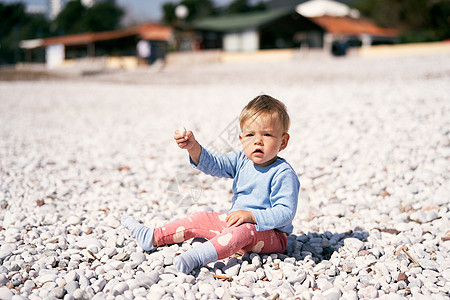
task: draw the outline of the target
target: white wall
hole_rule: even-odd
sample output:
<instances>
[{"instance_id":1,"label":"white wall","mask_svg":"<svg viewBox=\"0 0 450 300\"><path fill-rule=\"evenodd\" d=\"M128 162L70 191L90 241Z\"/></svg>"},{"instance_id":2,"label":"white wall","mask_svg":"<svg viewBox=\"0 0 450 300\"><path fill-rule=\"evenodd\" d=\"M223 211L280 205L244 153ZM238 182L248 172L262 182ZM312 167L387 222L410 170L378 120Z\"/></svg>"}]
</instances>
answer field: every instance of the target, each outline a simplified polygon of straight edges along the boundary
<instances>
[{"instance_id":1,"label":"white wall","mask_svg":"<svg viewBox=\"0 0 450 300\"><path fill-rule=\"evenodd\" d=\"M257 30L248 30L248 31L229 33L225 34L223 38L223 50L227 52L251 52L259 50L259 34Z\"/></svg>"},{"instance_id":2,"label":"white wall","mask_svg":"<svg viewBox=\"0 0 450 300\"><path fill-rule=\"evenodd\" d=\"M47 68L51 69L59 66L64 62L65 56L65 49L64 45L60 44L56 44L58 45L51 45L46 47L46 64Z\"/></svg>"}]
</instances>

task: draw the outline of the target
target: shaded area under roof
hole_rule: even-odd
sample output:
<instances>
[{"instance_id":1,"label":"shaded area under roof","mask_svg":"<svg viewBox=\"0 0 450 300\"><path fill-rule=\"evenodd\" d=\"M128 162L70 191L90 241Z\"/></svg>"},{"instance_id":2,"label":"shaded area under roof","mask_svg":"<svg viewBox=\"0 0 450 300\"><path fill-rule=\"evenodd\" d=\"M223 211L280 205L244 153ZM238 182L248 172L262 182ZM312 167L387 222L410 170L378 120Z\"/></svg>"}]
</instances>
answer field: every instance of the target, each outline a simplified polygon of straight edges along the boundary
<instances>
[{"instance_id":1,"label":"shaded area under roof","mask_svg":"<svg viewBox=\"0 0 450 300\"><path fill-rule=\"evenodd\" d=\"M192 23L192 27L197 30L213 31L220 32L238 31L244 29L257 28L267 24L281 17L295 12L290 8L288 9L281 9L258 12L247 13L243 14L234 14L218 17L213 17L202 19Z\"/></svg>"}]
</instances>

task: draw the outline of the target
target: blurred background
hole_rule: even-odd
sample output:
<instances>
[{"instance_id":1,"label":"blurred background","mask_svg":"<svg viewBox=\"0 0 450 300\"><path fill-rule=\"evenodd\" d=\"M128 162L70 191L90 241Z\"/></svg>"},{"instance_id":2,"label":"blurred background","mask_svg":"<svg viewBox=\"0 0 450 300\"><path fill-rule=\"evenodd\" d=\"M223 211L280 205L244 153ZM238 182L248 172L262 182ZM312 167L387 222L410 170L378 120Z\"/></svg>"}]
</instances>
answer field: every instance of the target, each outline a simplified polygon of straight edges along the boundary
<instances>
[{"instance_id":1,"label":"blurred background","mask_svg":"<svg viewBox=\"0 0 450 300\"><path fill-rule=\"evenodd\" d=\"M151 65L159 61L165 64L175 64L219 62L223 63L250 60L282 60L291 59L297 54L345 56L350 55L372 55L389 52L427 51L448 52L450 33L450 2L446 0L345 0L340 1L320 0L198 0L164 1L124 0L0 0L0 65L27 68L40 68L53 69L86 65L99 69L132 68ZM425 49L423 43L428 43Z\"/></svg>"}]
</instances>

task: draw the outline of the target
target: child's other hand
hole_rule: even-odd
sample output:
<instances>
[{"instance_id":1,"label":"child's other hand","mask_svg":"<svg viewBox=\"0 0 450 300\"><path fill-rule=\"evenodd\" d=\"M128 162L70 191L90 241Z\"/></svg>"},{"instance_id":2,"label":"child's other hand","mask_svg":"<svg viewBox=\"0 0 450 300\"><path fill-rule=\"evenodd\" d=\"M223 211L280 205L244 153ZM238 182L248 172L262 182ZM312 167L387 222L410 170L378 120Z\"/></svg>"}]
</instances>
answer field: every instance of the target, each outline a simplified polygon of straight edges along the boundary
<instances>
[{"instance_id":1,"label":"child's other hand","mask_svg":"<svg viewBox=\"0 0 450 300\"><path fill-rule=\"evenodd\" d=\"M251 223L256 224L256 221L252 212L244 210L239 210L230 213L227 215L226 220L228 227L241 225L243 223Z\"/></svg>"},{"instance_id":2,"label":"child's other hand","mask_svg":"<svg viewBox=\"0 0 450 300\"><path fill-rule=\"evenodd\" d=\"M196 142L194 135L191 131L186 132L186 133L183 137L180 133L179 130L176 130L175 133L174 138L176 142L181 149L185 149L188 150L192 149Z\"/></svg>"}]
</instances>

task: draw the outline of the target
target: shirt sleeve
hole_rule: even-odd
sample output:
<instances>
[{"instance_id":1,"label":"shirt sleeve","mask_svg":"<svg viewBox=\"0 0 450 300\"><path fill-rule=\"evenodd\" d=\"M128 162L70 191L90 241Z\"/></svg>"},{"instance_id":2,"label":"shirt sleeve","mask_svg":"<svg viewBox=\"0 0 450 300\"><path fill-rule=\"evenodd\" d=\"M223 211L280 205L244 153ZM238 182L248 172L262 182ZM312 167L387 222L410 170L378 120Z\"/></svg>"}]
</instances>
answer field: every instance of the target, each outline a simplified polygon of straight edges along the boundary
<instances>
[{"instance_id":1,"label":"shirt sleeve","mask_svg":"<svg viewBox=\"0 0 450 300\"><path fill-rule=\"evenodd\" d=\"M297 176L294 171L287 169L274 177L271 188L270 199L269 199L271 207L266 209L259 210L255 209L251 210L256 220L256 227L258 231L270 230L275 228L286 232L292 232L292 221L296 213L300 183Z\"/></svg>"},{"instance_id":2,"label":"shirt sleeve","mask_svg":"<svg viewBox=\"0 0 450 300\"><path fill-rule=\"evenodd\" d=\"M218 177L231 178L235 178L239 157L239 152L235 151L224 154L215 155L207 151L202 145L201 152L199 162L196 166L190 157L190 165L206 174Z\"/></svg>"}]
</instances>

